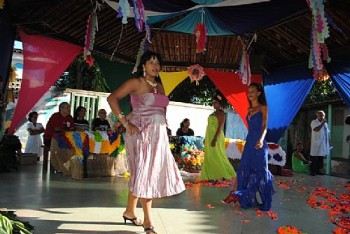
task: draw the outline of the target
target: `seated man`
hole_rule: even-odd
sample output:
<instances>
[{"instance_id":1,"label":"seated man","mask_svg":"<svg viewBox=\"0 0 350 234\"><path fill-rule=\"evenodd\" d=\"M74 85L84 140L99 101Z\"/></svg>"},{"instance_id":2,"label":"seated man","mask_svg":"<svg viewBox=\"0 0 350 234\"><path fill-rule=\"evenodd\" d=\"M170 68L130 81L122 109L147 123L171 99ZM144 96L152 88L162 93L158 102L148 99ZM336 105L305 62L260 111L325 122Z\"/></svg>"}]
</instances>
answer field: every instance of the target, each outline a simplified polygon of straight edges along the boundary
<instances>
[{"instance_id":1,"label":"seated man","mask_svg":"<svg viewBox=\"0 0 350 234\"><path fill-rule=\"evenodd\" d=\"M54 113L49 119L49 120L45 129L43 139L44 137L44 145L49 148L50 148L51 144L51 140L54 134L60 132L69 131L73 131L74 129L74 120L72 116L70 114L70 104L66 102L62 102L59 106L59 112Z\"/></svg>"},{"instance_id":2,"label":"seated man","mask_svg":"<svg viewBox=\"0 0 350 234\"><path fill-rule=\"evenodd\" d=\"M309 173L310 161L306 160L302 153L303 151L303 145L302 143L298 143L296 146L296 148L292 155L292 168L294 172L307 173Z\"/></svg>"},{"instance_id":3,"label":"seated man","mask_svg":"<svg viewBox=\"0 0 350 234\"><path fill-rule=\"evenodd\" d=\"M107 114L105 109L100 109L98 112L98 118L95 118L92 122L92 131L110 131L111 129L110 125L107 119L106 120Z\"/></svg>"}]
</instances>

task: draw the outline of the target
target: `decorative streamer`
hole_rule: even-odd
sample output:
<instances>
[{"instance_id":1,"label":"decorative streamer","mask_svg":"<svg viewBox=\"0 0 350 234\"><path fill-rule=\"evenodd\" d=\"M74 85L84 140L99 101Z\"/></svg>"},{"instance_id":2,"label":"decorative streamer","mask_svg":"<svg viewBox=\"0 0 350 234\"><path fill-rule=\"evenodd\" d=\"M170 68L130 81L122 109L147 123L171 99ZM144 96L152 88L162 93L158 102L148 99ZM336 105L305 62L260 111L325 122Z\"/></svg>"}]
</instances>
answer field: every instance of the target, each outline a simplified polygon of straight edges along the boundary
<instances>
[{"instance_id":1,"label":"decorative streamer","mask_svg":"<svg viewBox=\"0 0 350 234\"><path fill-rule=\"evenodd\" d=\"M122 38L123 32L123 30L124 28L122 23L122 27L120 33L118 42L110 58L110 60L111 62L113 58L115 53L117 50Z\"/></svg>"},{"instance_id":2,"label":"decorative streamer","mask_svg":"<svg viewBox=\"0 0 350 234\"><path fill-rule=\"evenodd\" d=\"M95 40L96 31L98 31L98 24L96 10L95 8L92 13L89 15L87 23L87 28L85 38L84 55L84 59L89 65L91 67L93 66L94 62L91 51L92 51L94 46Z\"/></svg>"},{"instance_id":3,"label":"decorative streamer","mask_svg":"<svg viewBox=\"0 0 350 234\"><path fill-rule=\"evenodd\" d=\"M250 60L249 53L245 47L243 50L242 57L241 59L239 68L238 73L239 78L241 79L243 84L248 85L251 83L251 77Z\"/></svg>"},{"instance_id":4,"label":"decorative streamer","mask_svg":"<svg viewBox=\"0 0 350 234\"><path fill-rule=\"evenodd\" d=\"M137 69L140 63L141 58L144 52L147 50L148 44L146 40L147 38L147 36L145 36L141 42L140 45L137 56L135 65L132 72L133 74L137 72Z\"/></svg>"},{"instance_id":5,"label":"decorative streamer","mask_svg":"<svg viewBox=\"0 0 350 234\"><path fill-rule=\"evenodd\" d=\"M119 6L117 18L122 18L122 24L126 24L128 23L127 19L130 15L130 5L128 1L126 0L120 0L119 2Z\"/></svg>"},{"instance_id":6,"label":"decorative streamer","mask_svg":"<svg viewBox=\"0 0 350 234\"><path fill-rule=\"evenodd\" d=\"M133 11L134 9L135 20L135 24L139 32L143 32L143 28L145 28L147 40L151 43L150 38L151 35L149 26L147 24L145 14L144 6L142 0L133 0L134 6Z\"/></svg>"},{"instance_id":7,"label":"decorative streamer","mask_svg":"<svg viewBox=\"0 0 350 234\"><path fill-rule=\"evenodd\" d=\"M328 54L328 49L325 43L326 38L330 37L329 32L329 28L326 15L325 16L324 6L325 0L306 0L311 13L312 13L312 23L310 35L311 46L310 50L309 67L313 69L313 74L315 78L319 81L323 81L329 78L328 72L325 69L322 61L329 63L331 59Z\"/></svg>"},{"instance_id":8,"label":"decorative streamer","mask_svg":"<svg viewBox=\"0 0 350 234\"><path fill-rule=\"evenodd\" d=\"M205 52L205 48L207 37L207 30L206 26L202 23L197 23L194 32L196 39L197 47L196 52L199 53Z\"/></svg>"}]
</instances>

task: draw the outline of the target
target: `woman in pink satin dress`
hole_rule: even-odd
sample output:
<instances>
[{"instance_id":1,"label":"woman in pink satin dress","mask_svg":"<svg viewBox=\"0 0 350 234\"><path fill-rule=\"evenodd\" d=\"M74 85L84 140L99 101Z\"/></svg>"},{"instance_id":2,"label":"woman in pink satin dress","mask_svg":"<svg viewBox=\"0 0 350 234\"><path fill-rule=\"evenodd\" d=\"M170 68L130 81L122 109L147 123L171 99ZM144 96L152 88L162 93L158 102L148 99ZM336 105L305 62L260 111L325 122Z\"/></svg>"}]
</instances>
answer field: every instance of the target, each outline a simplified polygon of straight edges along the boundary
<instances>
[{"instance_id":1,"label":"woman in pink satin dress","mask_svg":"<svg viewBox=\"0 0 350 234\"><path fill-rule=\"evenodd\" d=\"M165 93L162 84L155 80L160 70L160 63L161 59L159 54L147 51L142 57L139 68L140 77L128 80L110 95L107 100L113 112L126 129L125 143L128 163L131 175L129 182L129 187L128 204L123 214L124 222L128 220L135 225L144 227L144 231L148 234L152 233L156 233L153 226L151 215L152 199L157 198L175 195L184 191L185 187L179 171L172 154L170 150L166 126L166 107L169 103L168 97L164 95ZM121 111L119 100L130 94L132 109L132 113L126 116ZM138 198L140 199L144 215L144 221L137 219L135 214Z\"/></svg>"}]
</instances>

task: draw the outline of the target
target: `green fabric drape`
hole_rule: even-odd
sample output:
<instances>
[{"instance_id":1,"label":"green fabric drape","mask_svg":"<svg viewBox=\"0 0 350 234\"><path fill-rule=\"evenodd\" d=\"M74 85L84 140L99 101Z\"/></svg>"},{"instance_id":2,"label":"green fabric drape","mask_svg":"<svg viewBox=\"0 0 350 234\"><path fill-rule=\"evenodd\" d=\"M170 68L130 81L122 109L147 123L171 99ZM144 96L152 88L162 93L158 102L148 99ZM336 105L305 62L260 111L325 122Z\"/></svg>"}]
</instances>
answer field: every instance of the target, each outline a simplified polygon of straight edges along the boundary
<instances>
[{"instance_id":1,"label":"green fabric drape","mask_svg":"<svg viewBox=\"0 0 350 234\"><path fill-rule=\"evenodd\" d=\"M99 66L103 75L104 76L109 87L112 93L115 89L116 89L128 79L129 79L136 76L132 74L133 66L132 64L124 64L115 62L101 57L95 56L95 59ZM129 97L128 97L121 100L120 105L122 110L125 114L129 113L131 109L130 105L130 101Z\"/></svg>"}]
</instances>

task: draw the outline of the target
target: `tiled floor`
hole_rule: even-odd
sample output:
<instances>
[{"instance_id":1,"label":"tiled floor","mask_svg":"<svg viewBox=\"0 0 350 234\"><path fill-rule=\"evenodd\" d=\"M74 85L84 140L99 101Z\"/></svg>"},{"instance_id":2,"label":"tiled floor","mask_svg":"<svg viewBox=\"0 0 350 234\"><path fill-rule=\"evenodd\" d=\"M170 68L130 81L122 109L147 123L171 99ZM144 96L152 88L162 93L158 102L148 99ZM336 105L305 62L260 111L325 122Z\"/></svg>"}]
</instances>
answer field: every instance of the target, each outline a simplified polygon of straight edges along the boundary
<instances>
[{"instance_id":1,"label":"tiled floor","mask_svg":"<svg viewBox=\"0 0 350 234\"><path fill-rule=\"evenodd\" d=\"M124 225L122 215L127 198L127 182L125 178L118 177L104 178L91 178L81 181L77 181L59 174L42 174L42 163L31 166L23 166L19 172L6 173L0 174L0 208L7 208L15 211L19 218L35 226L35 233L42 234L65 233L143 233L143 228L130 225ZM323 186L336 191L337 193L344 192L347 179L328 176L312 176L298 174L293 177L275 177L275 187L276 193L273 198L272 211L278 215L278 220L273 220L264 211L260 217L255 210L244 210L238 207L228 206L220 203L220 199L224 198L229 188L199 185L194 185L178 196L155 200L153 209L154 225L158 233L162 234L189 233L235 233L250 234L259 233L274 234L279 226L292 225L309 234L324 234L331 233L336 226L329 221L328 212L324 210L311 208L305 203L312 188ZM282 180L291 186L291 190L279 185ZM138 215L142 216L142 211L139 207Z\"/></svg>"}]
</instances>

